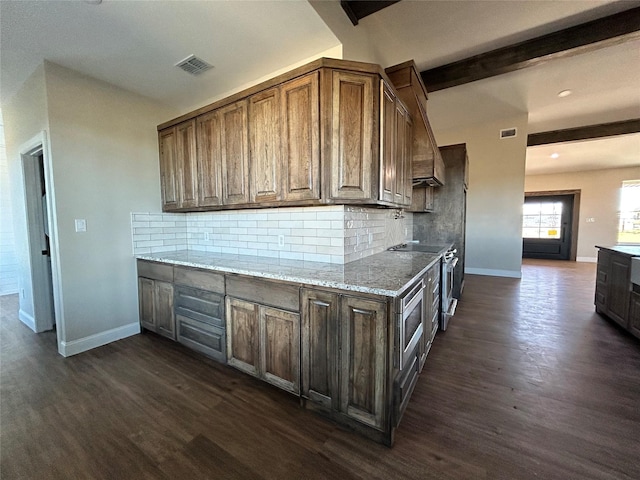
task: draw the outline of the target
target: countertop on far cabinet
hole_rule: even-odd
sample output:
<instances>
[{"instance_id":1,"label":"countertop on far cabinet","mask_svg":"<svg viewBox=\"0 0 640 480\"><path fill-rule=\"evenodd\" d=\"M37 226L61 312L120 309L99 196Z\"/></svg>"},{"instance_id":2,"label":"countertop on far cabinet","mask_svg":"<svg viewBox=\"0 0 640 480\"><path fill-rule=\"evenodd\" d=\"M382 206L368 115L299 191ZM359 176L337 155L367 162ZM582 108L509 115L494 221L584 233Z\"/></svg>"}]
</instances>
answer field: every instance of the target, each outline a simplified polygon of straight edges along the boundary
<instances>
[{"instance_id":1,"label":"countertop on far cabinet","mask_svg":"<svg viewBox=\"0 0 640 480\"><path fill-rule=\"evenodd\" d=\"M596 245L596 248L609 250L614 252L626 255L631 257L640 256L640 246L630 245L603 246Z\"/></svg>"},{"instance_id":2,"label":"countertop on far cabinet","mask_svg":"<svg viewBox=\"0 0 640 480\"><path fill-rule=\"evenodd\" d=\"M227 273L233 273L358 292L395 297L399 295L441 258L439 254L411 252L393 252L385 251L344 265L318 262L311 262L242 255L214 253L189 250L182 250L174 252L163 252L135 255L138 259L205 269Z\"/></svg>"}]
</instances>

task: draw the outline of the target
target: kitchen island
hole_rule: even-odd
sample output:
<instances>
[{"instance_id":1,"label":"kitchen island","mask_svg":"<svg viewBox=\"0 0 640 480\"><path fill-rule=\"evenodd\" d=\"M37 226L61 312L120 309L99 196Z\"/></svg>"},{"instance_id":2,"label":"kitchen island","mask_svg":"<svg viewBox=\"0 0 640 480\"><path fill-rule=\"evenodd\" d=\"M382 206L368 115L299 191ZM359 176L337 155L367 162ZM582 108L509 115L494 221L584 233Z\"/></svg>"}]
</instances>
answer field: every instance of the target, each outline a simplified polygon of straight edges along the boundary
<instances>
[{"instance_id":1,"label":"kitchen island","mask_svg":"<svg viewBox=\"0 0 640 480\"><path fill-rule=\"evenodd\" d=\"M598 246L598 256L595 298L595 306L596 312L609 318L636 337L640 338L640 277L635 270L640 270L640 265L637 260L640 255L640 246L630 246L620 245L610 247Z\"/></svg>"},{"instance_id":2,"label":"kitchen island","mask_svg":"<svg viewBox=\"0 0 640 480\"><path fill-rule=\"evenodd\" d=\"M183 250L183 251L138 255L138 277L140 304L140 319L142 327L178 341L211 357L299 396L304 406L315 410L382 443L392 445L395 430L406 407L437 330L441 255L417 252L384 252L343 265Z\"/></svg>"}]
</instances>

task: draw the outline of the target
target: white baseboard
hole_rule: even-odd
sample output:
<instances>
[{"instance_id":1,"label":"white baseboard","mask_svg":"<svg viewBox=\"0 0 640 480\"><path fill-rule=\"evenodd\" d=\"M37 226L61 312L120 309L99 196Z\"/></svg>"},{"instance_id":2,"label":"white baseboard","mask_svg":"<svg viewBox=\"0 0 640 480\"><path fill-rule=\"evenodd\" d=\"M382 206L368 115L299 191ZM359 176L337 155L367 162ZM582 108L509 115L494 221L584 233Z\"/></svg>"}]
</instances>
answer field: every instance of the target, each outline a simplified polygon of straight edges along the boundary
<instances>
[{"instance_id":1,"label":"white baseboard","mask_svg":"<svg viewBox=\"0 0 640 480\"><path fill-rule=\"evenodd\" d=\"M88 336L80 339L67 342L60 342L59 347L59 353L65 357L72 356L97 347L140 333L140 324L135 322L103 332Z\"/></svg>"},{"instance_id":2,"label":"white baseboard","mask_svg":"<svg viewBox=\"0 0 640 480\"><path fill-rule=\"evenodd\" d=\"M19 318L22 322L23 323L33 331L36 332L35 318L27 313L21 309L19 311Z\"/></svg>"},{"instance_id":3,"label":"white baseboard","mask_svg":"<svg viewBox=\"0 0 640 480\"><path fill-rule=\"evenodd\" d=\"M521 278L521 271L504 270L500 270L477 268L465 268L465 273L470 274L480 275L487 276L493 276L515 278Z\"/></svg>"},{"instance_id":4,"label":"white baseboard","mask_svg":"<svg viewBox=\"0 0 640 480\"><path fill-rule=\"evenodd\" d=\"M577 257L576 260L578 262L582 262L597 263L597 257Z\"/></svg>"}]
</instances>

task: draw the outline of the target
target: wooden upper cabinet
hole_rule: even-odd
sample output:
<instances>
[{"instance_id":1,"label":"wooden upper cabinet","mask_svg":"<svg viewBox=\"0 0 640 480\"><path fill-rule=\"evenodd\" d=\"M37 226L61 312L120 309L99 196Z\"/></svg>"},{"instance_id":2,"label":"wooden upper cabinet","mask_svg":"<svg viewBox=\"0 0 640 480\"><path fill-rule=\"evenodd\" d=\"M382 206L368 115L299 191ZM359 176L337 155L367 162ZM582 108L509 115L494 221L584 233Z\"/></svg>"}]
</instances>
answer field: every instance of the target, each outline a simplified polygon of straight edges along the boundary
<instances>
[{"instance_id":1,"label":"wooden upper cabinet","mask_svg":"<svg viewBox=\"0 0 640 480\"><path fill-rule=\"evenodd\" d=\"M372 179L377 172L376 157L373 146L376 138L374 130L374 114L377 103L374 92L377 92L378 77L371 75L355 73L338 70L333 70L331 92L331 167L329 172L330 178L330 198L334 200L358 200L369 201L374 198L372 187L374 183Z\"/></svg>"},{"instance_id":2,"label":"wooden upper cabinet","mask_svg":"<svg viewBox=\"0 0 640 480\"><path fill-rule=\"evenodd\" d=\"M220 118L219 112L215 111L197 118L197 167L199 187L198 192L198 206L215 206L222 205L223 201L222 196L222 152Z\"/></svg>"},{"instance_id":3,"label":"wooden upper cabinet","mask_svg":"<svg viewBox=\"0 0 640 480\"><path fill-rule=\"evenodd\" d=\"M445 178L445 165L435 140L432 128L427 116L427 92L416 65L413 60L385 69L389 78L392 82L400 99L406 104L413 119L412 152L412 179L424 181L431 186L439 186L444 184Z\"/></svg>"},{"instance_id":4,"label":"wooden upper cabinet","mask_svg":"<svg viewBox=\"0 0 640 480\"><path fill-rule=\"evenodd\" d=\"M177 179L178 169L176 163L176 128L172 127L159 132L160 168L162 202L163 210L167 211L178 208L178 196Z\"/></svg>"},{"instance_id":5,"label":"wooden upper cabinet","mask_svg":"<svg viewBox=\"0 0 640 480\"><path fill-rule=\"evenodd\" d=\"M159 133L163 209L185 211L294 205L343 204L378 205L401 207L410 204L410 161L415 144L410 128L412 111L406 109L394 88L375 65L329 59L323 59L275 78L160 126Z\"/></svg>"},{"instance_id":6,"label":"wooden upper cabinet","mask_svg":"<svg viewBox=\"0 0 640 480\"><path fill-rule=\"evenodd\" d=\"M404 120L405 124L404 129L405 138L403 155L404 161L404 198L403 205L411 207L413 194L412 183L413 176L412 171L412 159L413 137L413 124L412 119L409 113L405 110Z\"/></svg>"},{"instance_id":7,"label":"wooden upper cabinet","mask_svg":"<svg viewBox=\"0 0 640 480\"><path fill-rule=\"evenodd\" d=\"M396 157L396 99L395 95L389 86L384 82L382 82L381 97L381 120L380 124L381 128L380 165L380 200L387 202L395 202Z\"/></svg>"},{"instance_id":8,"label":"wooden upper cabinet","mask_svg":"<svg viewBox=\"0 0 640 480\"><path fill-rule=\"evenodd\" d=\"M281 108L283 177L284 181L283 190L283 200L304 200L320 198L320 155L319 72L312 73L291 81L284 83L281 88Z\"/></svg>"},{"instance_id":9,"label":"wooden upper cabinet","mask_svg":"<svg viewBox=\"0 0 640 480\"><path fill-rule=\"evenodd\" d=\"M176 133L177 139L176 146L179 184L178 182L178 188L179 208L187 208L197 206L198 196L197 161L196 150L196 121L192 120L180 124L176 126Z\"/></svg>"},{"instance_id":10,"label":"wooden upper cabinet","mask_svg":"<svg viewBox=\"0 0 640 480\"><path fill-rule=\"evenodd\" d=\"M242 100L217 110L220 124L221 160L223 204L227 205L249 203L249 148L248 133L247 100Z\"/></svg>"},{"instance_id":11,"label":"wooden upper cabinet","mask_svg":"<svg viewBox=\"0 0 640 480\"><path fill-rule=\"evenodd\" d=\"M250 183L251 201L259 203L276 201L281 199L281 168L282 164L280 142L280 130L281 126L280 111L280 89L275 87L252 96L249 99L250 158Z\"/></svg>"}]
</instances>

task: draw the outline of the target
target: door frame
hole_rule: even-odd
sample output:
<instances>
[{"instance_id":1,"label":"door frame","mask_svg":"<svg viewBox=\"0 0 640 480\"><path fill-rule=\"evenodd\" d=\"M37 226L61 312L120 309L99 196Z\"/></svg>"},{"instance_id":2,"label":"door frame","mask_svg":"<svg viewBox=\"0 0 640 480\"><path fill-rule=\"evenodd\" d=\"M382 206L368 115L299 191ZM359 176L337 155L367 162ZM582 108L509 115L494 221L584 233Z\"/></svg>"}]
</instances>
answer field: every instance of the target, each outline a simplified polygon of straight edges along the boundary
<instances>
[{"instance_id":1,"label":"door frame","mask_svg":"<svg viewBox=\"0 0 640 480\"><path fill-rule=\"evenodd\" d=\"M64 321L62 301L59 246L55 194L52 171L52 164L48 139L46 131L42 131L19 148L20 161L23 178L26 232L27 236L28 263L32 292L34 317L32 325L28 325L37 333L52 329L55 317L58 351L64 338ZM40 186L35 183L36 176L37 158L41 154L43 158L44 170L44 179L47 191L47 211L41 214L47 216L49 232L51 267L51 280L48 279L49 273L42 254L42 240L39 235L42 229L42 219L39 215L40 208L36 204L36 193L40 193ZM48 303L51 294L53 297L53 318ZM49 293L49 281L52 285Z\"/></svg>"},{"instance_id":2,"label":"door frame","mask_svg":"<svg viewBox=\"0 0 640 480\"><path fill-rule=\"evenodd\" d=\"M579 210L581 190L577 189L578 190L563 190L545 191L525 192L524 196L525 200L529 197L539 197L558 196L560 195L573 197L572 204L573 212L572 210L571 240L569 261L576 261L577 255L577 246L579 223Z\"/></svg>"}]
</instances>

